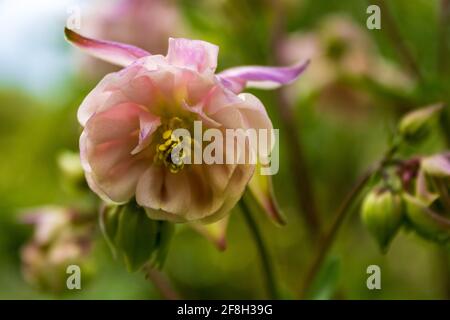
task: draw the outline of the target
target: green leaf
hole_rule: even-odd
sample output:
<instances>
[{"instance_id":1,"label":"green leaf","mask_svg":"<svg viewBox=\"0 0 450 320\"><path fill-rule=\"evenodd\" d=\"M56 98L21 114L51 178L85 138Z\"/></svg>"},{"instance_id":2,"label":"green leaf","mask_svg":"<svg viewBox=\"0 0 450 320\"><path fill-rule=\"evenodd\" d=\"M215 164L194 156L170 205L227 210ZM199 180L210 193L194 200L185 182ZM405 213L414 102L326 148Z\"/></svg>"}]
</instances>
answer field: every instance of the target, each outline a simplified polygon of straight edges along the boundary
<instances>
[{"instance_id":1,"label":"green leaf","mask_svg":"<svg viewBox=\"0 0 450 320\"><path fill-rule=\"evenodd\" d=\"M122 253L126 266L129 271L137 271L150 259L153 252L155 250L158 232L158 222L148 218L143 208L139 207L136 203L132 202L125 206L119 218L119 222L118 231L114 241L118 250Z\"/></svg>"},{"instance_id":2,"label":"green leaf","mask_svg":"<svg viewBox=\"0 0 450 320\"><path fill-rule=\"evenodd\" d=\"M170 241L173 235L175 226L173 224L165 221L159 221L150 219L147 215L144 208L138 206L134 200L124 205L105 206L101 211L100 216L100 226L105 238L113 253L114 257L120 256L124 261L129 271L137 271L147 262L151 263L154 267L161 268L163 265L169 249Z\"/></svg>"},{"instance_id":3,"label":"green leaf","mask_svg":"<svg viewBox=\"0 0 450 320\"><path fill-rule=\"evenodd\" d=\"M327 300L332 298L336 290L339 278L340 268L340 261L338 257L331 257L326 260L313 282L310 290L307 295L307 299L318 300Z\"/></svg>"},{"instance_id":4,"label":"green leaf","mask_svg":"<svg viewBox=\"0 0 450 320\"><path fill-rule=\"evenodd\" d=\"M153 261L153 265L158 268L161 269L163 266L167 256L173 234L174 234L175 228L174 224L164 221L158 221L159 229L156 247L159 249L155 252L155 257Z\"/></svg>"},{"instance_id":5,"label":"green leaf","mask_svg":"<svg viewBox=\"0 0 450 320\"><path fill-rule=\"evenodd\" d=\"M120 214L124 207L120 206L112 205L114 206L107 206L103 207L100 213L100 228L113 254L114 258L117 258L117 254L116 247L114 241L118 230Z\"/></svg>"}]
</instances>

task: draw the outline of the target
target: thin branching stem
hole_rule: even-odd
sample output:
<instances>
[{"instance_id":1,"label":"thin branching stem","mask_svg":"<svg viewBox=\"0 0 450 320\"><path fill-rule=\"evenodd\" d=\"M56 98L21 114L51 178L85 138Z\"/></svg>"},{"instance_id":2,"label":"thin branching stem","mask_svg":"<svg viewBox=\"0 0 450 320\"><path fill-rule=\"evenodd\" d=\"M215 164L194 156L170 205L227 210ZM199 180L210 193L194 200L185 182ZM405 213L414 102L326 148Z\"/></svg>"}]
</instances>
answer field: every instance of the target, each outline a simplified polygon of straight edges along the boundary
<instances>
[{"instance_id":1,"label":"thin branching stem","mask_svg":"<svg viewBox=\"0 0 450 320\"><path fill-rule=\"evenodd\" d=\"M398 149L399 144L395 143L385 154L380 162L366 171L358 180L354 186L347 195L337 210L335 217L330 227L321 240L319 246L313 259L305 274L305 277L300 290L300 298L306 298L312 284L336 238L338 232L345 219L348 215L359 196L373 176L379 172L384 166L390 162Z\"/></svg>"},{"instance_id":2,"label":"thin branching stem","mask_svg":"<svg viewBox=\"0 0 450 320\"><path fill-rule=\"evenodd\" d=\"M320 237L321 231L321 223L319 213L317 207L315 194L313 185L306 159L300 139L301 133L301 125L296 119L293 107L287 98L285 89L281 88L276 91L276 99L277 107L285 132L283 135L288 140L289 148L289 162L301 209L301 212L306 223L307 229L310 239L316 239ZM281 43L285 38L285 30L284 21L285 19L283 1L273 1L274 19L272 30L272 39L271 48L273 48L272 57L274 63L282 65L283 63L280 51Z\"/></svg>"},{"instance_id":3,"label":"thin branching stem","mask_svg":"<svg viewBox=\"0 0 450 320\"><path fill-rule=\"evenodd\" d=\"M270 299L278 299L278 292L273 268L268 250L263 238L262 234L256 222L253 217L250 209L245 201L244 197L240 202L240 207L247 225L254 240L260 257L265 278L266 285L268 294Z\"/></svg>"},{"instance_id":4,"label":"thin branching stem","mask_svg":"<svg viewBox=\"0 0 450 320\"><path fill-rule=\"evenodd\" d=\"M370 4L375 4L379 6L381 11L383 29L386 30L386 34L393 46L396 50L401 59L405 64L412 74L414 74L418 80L423 81L423 76L421 71L419 65L416 60L410 49L406 43L399 30L395 20L385 0L372 0Z\"/></svg>"},{"instance_id":5,"label":"thin branching stem","mask_svg":"<svg viewBox=\"0 0 450 320\"><path fill-rule=\"evenodd\" d=\"M448 39L449 33L450 8L450 0L441 0L440 10L439 27L439 38L438 43L439 47L438 52L438 68L442 75L447 75L448 69L448 55L450 54L449 49L449 43Z\"/></svg>"},{"instance_id":6,"label":"thin branching stem","mask_svg":"<svg viewBox=\"0 0 450 320\"><path fill-rule=\"evenodd\" d=\"M162 298L169 300L180 300L180 296L177 291L173 288L173 286L170 282L169 278L162 272L154 268L147 264L143 269L145 276L155 287L159 292Z\"/></svg>"}]
</instances>

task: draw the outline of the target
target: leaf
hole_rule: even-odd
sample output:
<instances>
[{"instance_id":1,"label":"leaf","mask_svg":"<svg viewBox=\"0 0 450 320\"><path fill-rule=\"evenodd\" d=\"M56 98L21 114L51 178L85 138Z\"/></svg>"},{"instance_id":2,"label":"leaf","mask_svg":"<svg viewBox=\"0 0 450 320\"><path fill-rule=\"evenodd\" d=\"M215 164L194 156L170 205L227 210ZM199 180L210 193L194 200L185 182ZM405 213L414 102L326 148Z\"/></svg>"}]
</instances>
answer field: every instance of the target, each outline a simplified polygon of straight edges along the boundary
<instances>
[{"instance_id":1,"label":"leaf","mask_svg":"<svg viewBox=\"0 0 450 320\"><path fill-rule=\"evenodd\" d=\"M119 224L117 233L114 242L124 257L125 263L129 271L137 271L149 260L156 246L158 229L157 227L158 222L148 218L143 208L139 207L133 202L124 206L124 209L119 218Z\"/></svg>"},{"instance_id":2,"label":"leaf","mask_svg":"<svg viewBox=\"0 0 450 320\"><path fill-rule=\"evenodd\" d=\"M156 247L157 245L157 251L155 252L155 256L153 261L153 265L161 270L165 262L169 249L170 245L175 229L174 224L164 221L159 221L159 230L157 242Z\"/></svg>"},{"instance_id":3,"label":"leaf","mask_svg":"<svg viewBox=\"0 0 450 320\"><path fill-rule=\"evenodd\" d=\"M332 298L336 290L339 278L340 268L340 261L338 257L331 257L326 260L313 282L311 288L307 294L307 299L318 300L327 300Z\"/></svg>"},{"instance_id":4,"label":"leaf","mask_svg":"<svg viewBox=\"0 0 450 320\"><path fill-rule=\"evenodd\" d=\"M117 258L117 254L116 247L114 241L118 230L120 214L124 207L115 205L111 206L105 206L101 209L99 219L100 224L100 228L105 238L107 243L111 250L113 254L114 258Z\"/></svg>"}]
</instances>

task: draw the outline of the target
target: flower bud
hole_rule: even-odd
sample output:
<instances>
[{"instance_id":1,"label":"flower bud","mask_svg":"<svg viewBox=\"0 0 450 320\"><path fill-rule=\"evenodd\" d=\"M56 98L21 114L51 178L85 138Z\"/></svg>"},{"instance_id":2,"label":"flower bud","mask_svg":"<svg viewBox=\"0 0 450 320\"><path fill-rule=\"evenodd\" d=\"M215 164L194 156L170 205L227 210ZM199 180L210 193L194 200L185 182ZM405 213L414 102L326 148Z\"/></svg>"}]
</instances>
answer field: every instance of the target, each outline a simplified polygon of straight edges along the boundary
<instances>
[{"instance_id":1,"label":"flower bud","mask_svg":"<svg viewBox=\"0 0 450 320\"><path fill-rule=\"evenodd\" d=\"M163 265L174 229L173 224L163 221L152 220L146 214L145 210L133 201L126 204L118 206L116 205L104 207L101 214L101 228L108 242L112 249L114 255L122 257L129 271L136 271L141 268L148 262L155 266L160 267Z\"/></svg>"},{"instance_id":2,"label":"flower bud","mask_svg":"<svg viewBox=\"0 0 450 320\"><path fill-rule=\"evenodd\" d=\"M409 223L417 233L425 238L441 243L448 243L450 240L450 220L433 210L431 204L419 198L411 196L410 194L404 193L403 197L406 208L406 213Z\"/></svg>"},{"instance_id":3,"label":"flower bud","mask_svg":"<svg viewBox=\"0 0 450 320\"><path fill-rule=\"evenodd\" d=\"M34 242L29 243L21 249L22 272L25 279L28 283L37 289L55 294L61 294L68 290L67 285L67 281L68 275L67 271L69 266L75 265L80 268L83 286L91 279L95 271L92 261L88 256L89 247L90 245L80 239L65 239L67 240L55 242L49 247L41 246Z\"/></svg>"},{"instance_id":4,"label":"flower bud","mask_svg":"<svg viewBox=\"0 0 450 320\"><path fill-rule=\"evenodd\" d=\"M372 190L365 198L362 205L361 215L364 223L368 229L375 238L379 245L380 249L384 252L386 251L391 241L399 229L402 223L403 215L402 200L400 196L389 190Z\"/></svg>"},{"instance_id":5,"label":"flower bud","mask_svg":"<svg viewBox=\"0 0 450 320\"><path fill-rule=\"evenodd\" d=\"M428 134L429 128L430 123L441 110L444 106L441 104L436 104L410 112L404 116L401 120L398 128L399 132L407 141L412 142L420 141Z\"/></svg>"},{"instance_id":6,"label":"flower bud","mask_svg":"<svg viewBox=\"0 0 450 320\"><path fill-rule=\"evenodd\" d=\"M29 210L20 218L23 223L33 225L34 229L33 241L40 245L47 245L56 239L70 226L71 216L72 214L70 210L66 208L58 206L49 205Z\"/></svg>"},{"instance_id":7,"label":"flower bud","mask_svg":"<svg viewBox=\"0 0 450 320\"><path fill-rule=\"evenodd\" d=\"M79 267L82 273L83 285L92 277L95 268L89 255L92 244L93 221L88 219L81 219L81 214L72 209L68 208L53 206L47 206L36 209L32 212L26 214L23 220L27 223L34 225L34 234L31 240L21 249L22 272L26 281L31 285L40 290L56 294L60 294L68 290L67 285L67 268L71 265L75 265Z\"/></svg>"}]
</instances>

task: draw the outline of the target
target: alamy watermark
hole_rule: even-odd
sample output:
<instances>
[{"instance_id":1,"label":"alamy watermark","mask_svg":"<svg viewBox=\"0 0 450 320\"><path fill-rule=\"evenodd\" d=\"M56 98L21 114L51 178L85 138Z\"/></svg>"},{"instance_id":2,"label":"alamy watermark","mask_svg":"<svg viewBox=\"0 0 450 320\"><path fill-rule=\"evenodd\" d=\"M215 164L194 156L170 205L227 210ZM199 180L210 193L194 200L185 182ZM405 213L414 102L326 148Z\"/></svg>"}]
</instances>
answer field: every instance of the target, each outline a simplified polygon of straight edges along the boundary
<instances>
[{"instance_id":1,"label":"alamy watermark","mask_svg":"<svg viewBox=\"0 0 450 320\"><path fill-rule=\"evenodd\" d=\"M366 23L366 25L369 30L373 30L375 29L380 30L381 28L381 10L379 6L377 5L371 5L367 7L366 13L371 15L367 18Z\"/></svg>"},{"instance_id":2,"label":"alamy watermark","mask_svg":"<svg viewBox=\"0 0 450 320\"><path fill-rule=\"evenodd\" d=\"M366 285L369 290L376 290L374 289L380 290L381 288L381 268L377 265L369 265L366 270L367 274L371 275L367 278L366 283Z\"/></svg>"},{"instance_id":3,"label":"alamy watermark","mask_svg":"<svg viewBox=\"0 0 450 320\"><path fill-rule=\"evenodd\" d=\"M66 269L66 273L69 275L66 281L66 285L67 289L72 290L81 290L81 268L77 265L69 265Z\"/></svg>"},{"instance_id":4,"label":"alamy watermark","mask_svg":"<svg viewBox=\"0 0 450 320\"><path fill-rule=\"evenodd\" d=\"M202 121L194 121L193 132L194 136L192 137L191 132L184 128L180 128L166 132L162 135L165 140L162 144L158 145L158 150L163 160L169 159L173 165L202 164L210 165L215 164L260 164L260 175L275 175L279 169L279 129L263 129L247 128L227 129L209 128L203 131Z\"/></svg>"},{"instance_id":5,"label":"alamy watermark","mask_svg":"<svg viewBox=\"0 0 450 320\"><path fill-rule=\"evenodd\" d=\"M76 5L74 5L67 8L67 14L69 15L66 21L66 27L72 30L80 30L81 28L81 7Z\"/></svg>"}]
</instances>

